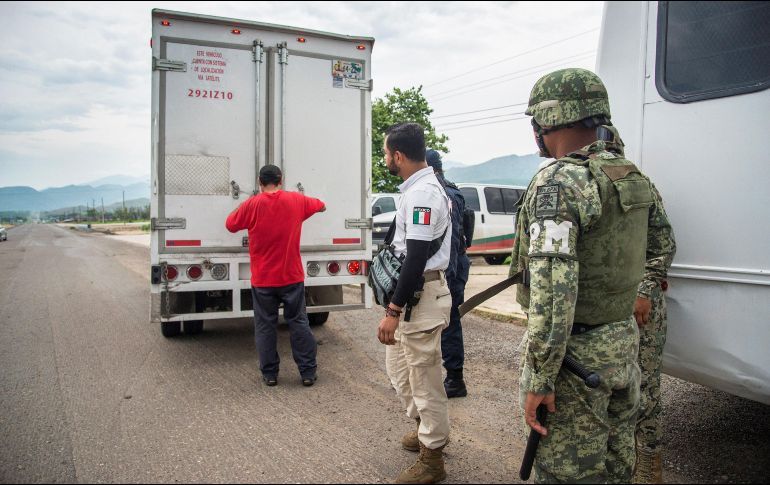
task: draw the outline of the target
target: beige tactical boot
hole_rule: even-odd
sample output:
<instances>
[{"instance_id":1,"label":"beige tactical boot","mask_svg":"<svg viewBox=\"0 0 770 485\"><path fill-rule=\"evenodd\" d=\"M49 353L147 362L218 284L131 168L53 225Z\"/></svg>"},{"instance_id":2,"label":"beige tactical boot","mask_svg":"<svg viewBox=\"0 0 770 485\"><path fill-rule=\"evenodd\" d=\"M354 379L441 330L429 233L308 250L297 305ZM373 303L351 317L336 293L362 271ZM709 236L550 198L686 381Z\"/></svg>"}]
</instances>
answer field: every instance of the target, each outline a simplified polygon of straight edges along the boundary
<instances>
[{"instance_id":1,"label":"beige tactical boot","mask_svg":"<svg viewBox=\"0 0 770 485\"><path fill-rule=\"evenodd\" d=\"M632 483L639 484L663 484L662 471L662 451L659 447L654 450L637 446L637 456L635 469Z\"/></svg>"},{"instance_id":2,"label":"beige tactical boot","mask_svg":"<svg viewBox=\"0 0 770 485\"><path fill-rule=\"evenodd\" d=\"M420 419L419 416L416 420L417 427L412 431L405 434L401 439L402 448L409 451L416 452L420 452L420 443L418 437L418 431L420 424Z\"/></svg>"},{"instance_id":3,"label":"beige tactical boot","mask_svg":"<svg viewBox=\"0 0 770 485\"><path fill-rule=\"evenodd\" d=\"M430 449L426 447L420 441L420 454L415 464L400 473L396 480L396 483L405 484L423 484L438 483L446 479L446 473L444 468L443 451L444 446L434 449Z\"/></svg>"}]
</instances>

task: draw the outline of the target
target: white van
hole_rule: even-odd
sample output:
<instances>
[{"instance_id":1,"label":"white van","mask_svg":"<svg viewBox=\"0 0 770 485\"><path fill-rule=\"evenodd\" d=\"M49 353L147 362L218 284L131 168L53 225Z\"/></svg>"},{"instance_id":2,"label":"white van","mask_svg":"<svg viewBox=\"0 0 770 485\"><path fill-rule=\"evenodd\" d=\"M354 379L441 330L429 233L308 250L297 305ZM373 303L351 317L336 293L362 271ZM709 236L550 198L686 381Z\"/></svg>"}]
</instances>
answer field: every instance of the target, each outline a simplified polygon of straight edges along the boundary
<instances>
[{"instance_id":1,"label":"white van","mask_svg":"<svg viewBox=\"0 0 770 485\"><path fill-rule=\"evenodd\" d=\"M376 193L372 195L372 215L376 216L390 212L395 212L401 197L401 193Z\"/></svg>"},{"instance_id":2,"label":"white van","mask_svg":"<svg viewBox=\"0 0 770 485\"><path fill-rule=\"evenodd\" d=\"M475 225L472 246L467 249L469 255L482 255L488 264L502 264L511 253L515 237L515 214L520 200L527 188L522 186L470 183L456 183L465 200L466 207L475 211Z\"/></svg>"},{"instance_id":3,"label":"white van","mask_svg":"<svg viewBox=\"0 0 770 485\"><path fill-rule=\"evenodd\" d=\"M768 44L770 2L606 2L596 69L608 89L613 121L624 140L628 157L652 178L661 193L677 239L677 254L669 274L668 307L668 333L662 371L672 375L770 405L770 321L770 222L770 175L766 143L770 129L770 48Z\"/></svg>"}]
</instances>

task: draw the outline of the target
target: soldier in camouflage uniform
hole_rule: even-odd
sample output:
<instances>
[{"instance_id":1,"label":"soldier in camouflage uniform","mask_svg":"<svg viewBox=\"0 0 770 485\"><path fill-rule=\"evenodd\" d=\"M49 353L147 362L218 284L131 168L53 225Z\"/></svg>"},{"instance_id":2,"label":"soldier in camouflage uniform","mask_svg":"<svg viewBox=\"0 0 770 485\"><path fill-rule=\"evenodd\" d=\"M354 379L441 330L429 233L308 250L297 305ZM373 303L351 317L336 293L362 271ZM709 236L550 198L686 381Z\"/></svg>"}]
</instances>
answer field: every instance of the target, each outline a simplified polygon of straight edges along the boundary
<instances>
[{"instance_id":1,"label":"soldier in camouflage uniform","mask_svg":"<svg viewBox=\"0 0 770 485\"><path fill-rule=\"evenodd\" d=\"M662 431L660 423L661 405L660 387L662 355L666 337L666 303L664 293L667 288L667 272L672 262L676 249L673 232L664 210L660 211L659 217L649 222L657 227L648 234L647 255L644 277L639 286L634 312L640 331L640 344L638 360L641 370L640 409L636 430L637 461L634 476L634 483L662 483ZM662 210L663 205L661 196L653 185L653 194Z\"/></svg>"},{"instance_id":2,"label":"soldier in camouflage uniform","mask_svg":"<svg viewBox=\"0 0 770 485\"><path fill-rule=\"evenodd\" d=\"M645 264L649 225L650 237L655 237L656 225L649 223L662 215L649 180L616 147L610 127L610 112L607 91L595 73L581 69L564 69L545 76L534 85L526 113L531 116L541 156L557 158L538 172L530 184L517 217L517 239L512 270L528 270L530 284L518 287L517 300L528 313L529 321L520 382L521 403L526 423L543 435L535 463L535 482L551 482L628 483L635 463L634 433L639 402L638 330L632 314ZM567 352L603 379L599 389L588 389L578 377L560 368ZM535 412L541 403L549 409L547 429L536 421Z\"/></svg>"}]
</instances>

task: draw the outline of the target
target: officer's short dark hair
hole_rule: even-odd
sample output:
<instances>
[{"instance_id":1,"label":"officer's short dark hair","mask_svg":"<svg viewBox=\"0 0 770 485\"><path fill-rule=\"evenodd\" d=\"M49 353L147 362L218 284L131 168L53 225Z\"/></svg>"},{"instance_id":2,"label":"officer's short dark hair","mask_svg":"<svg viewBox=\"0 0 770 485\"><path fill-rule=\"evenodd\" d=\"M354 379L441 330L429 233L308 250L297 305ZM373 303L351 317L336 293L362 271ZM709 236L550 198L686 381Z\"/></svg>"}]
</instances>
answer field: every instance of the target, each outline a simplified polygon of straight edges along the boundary
<instances>
[{"instance_id":1,"label":"officer's short dark hair","mask_svg":"<svg viewBox=\"0 0 770 485\"><path fill-rule=\"evenodd\" d=\"M279 167L272 165L266 165L260 169L259 176L259 180L260 184L264 186L271 185L279 185L282 180L282 173Z\"/></svg>"},{"instance_id":2,"label":"officer's short dark hair","mask_svg":"<svg viewBox=\"0 0 770 485\"><path fill-rule=\"evenodd\" d=\"M386 144L389 151L393 153L397 151L401 152L409 159L416 162L420 162L425 160L426 148L424 130L422 126L416 123L401 123L392 126L386 130Z\"/></svg>"}]
</instances>

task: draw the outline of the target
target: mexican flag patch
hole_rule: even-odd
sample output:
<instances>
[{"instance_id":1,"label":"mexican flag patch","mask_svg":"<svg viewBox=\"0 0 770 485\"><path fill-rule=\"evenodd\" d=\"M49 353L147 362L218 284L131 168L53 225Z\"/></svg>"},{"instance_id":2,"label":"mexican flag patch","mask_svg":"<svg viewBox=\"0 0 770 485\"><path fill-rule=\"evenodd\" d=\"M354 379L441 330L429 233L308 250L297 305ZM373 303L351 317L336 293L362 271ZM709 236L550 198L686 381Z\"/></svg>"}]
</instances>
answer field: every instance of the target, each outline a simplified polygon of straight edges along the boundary
<instances>
[{"instance_id":1,"label":"mexican flag patch","mask_svg":"<svg viewBox=\"0 0 770 485\"><path fill-rule=\"evenodd\" d=\"M421 207L415 207L413 211L413 224L418 225L430 225L431 215L431 208Z\"/></svg>"}]
</instances>

